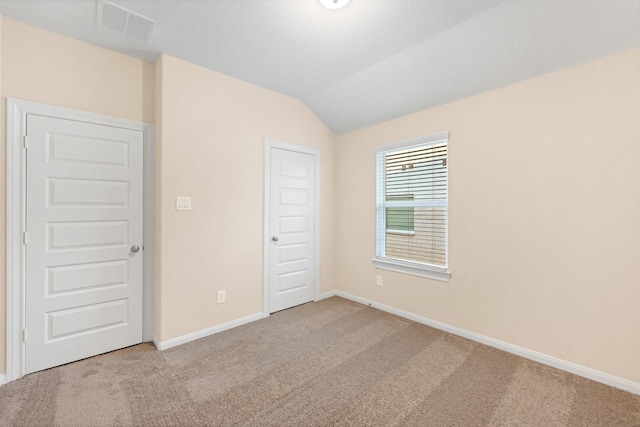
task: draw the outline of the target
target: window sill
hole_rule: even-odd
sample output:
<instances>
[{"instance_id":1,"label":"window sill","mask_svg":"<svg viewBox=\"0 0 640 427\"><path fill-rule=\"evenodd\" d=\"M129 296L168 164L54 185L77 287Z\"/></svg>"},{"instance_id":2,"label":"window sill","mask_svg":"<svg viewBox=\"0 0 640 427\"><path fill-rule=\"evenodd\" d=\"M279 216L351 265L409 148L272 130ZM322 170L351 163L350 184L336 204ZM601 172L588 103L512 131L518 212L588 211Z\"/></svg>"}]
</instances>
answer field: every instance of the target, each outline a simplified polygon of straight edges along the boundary
<instances>
[{"instance_id":1,"label":"window sill","mask_svg":"<svg viewBox=\"0 0 640 427\"><path fill-rule=\"evenodd\" d=\"M377 268L397 272L443 281L447 282L452 274L445 268L437 267L418 263L387 258L380 258L378 257L371 260L376 269Z\"/></svg>"}]
</instances>

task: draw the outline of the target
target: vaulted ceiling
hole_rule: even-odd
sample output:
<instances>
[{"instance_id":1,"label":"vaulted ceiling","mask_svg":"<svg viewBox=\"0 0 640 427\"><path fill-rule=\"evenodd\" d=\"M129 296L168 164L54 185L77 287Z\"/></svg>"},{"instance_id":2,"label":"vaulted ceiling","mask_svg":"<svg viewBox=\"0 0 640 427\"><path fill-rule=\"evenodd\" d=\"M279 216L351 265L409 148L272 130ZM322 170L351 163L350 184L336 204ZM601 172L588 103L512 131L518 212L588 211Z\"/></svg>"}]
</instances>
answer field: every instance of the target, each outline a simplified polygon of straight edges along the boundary
<instances>
[{"instance_id":1,"label":"vaulted ceiling","mask_svg":"<svg viewBox=\"0 0 640 427\"><path fill-rule=\"evenodd\" d=\"M113 3L158 22L148 43L97 25L97 0L0 0L0 11L2 15L148 61L153 63L159 53L165 53L300 99L338 135L347 132L617 52L640 46L640 0L352 0L346 7L336 10L325 9L317 0L109 0Z\"/></svg>"}]
</instances>

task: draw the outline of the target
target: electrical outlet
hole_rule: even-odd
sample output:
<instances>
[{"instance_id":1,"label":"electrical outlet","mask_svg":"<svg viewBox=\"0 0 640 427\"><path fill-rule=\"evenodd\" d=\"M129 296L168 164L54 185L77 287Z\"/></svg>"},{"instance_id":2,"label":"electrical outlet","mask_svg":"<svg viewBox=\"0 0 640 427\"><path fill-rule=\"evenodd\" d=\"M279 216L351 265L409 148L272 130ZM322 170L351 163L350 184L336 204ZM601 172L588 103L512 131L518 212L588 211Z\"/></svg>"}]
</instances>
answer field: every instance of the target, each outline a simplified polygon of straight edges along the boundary
<instances>
[{"instance_id":1,"label":"electrical outlet","mask_svg":"<svg viewBox=\"0 0 640 427\"><path fill-rule=\"evenodd\" d=\"M226 300L225 290L221 290L217 292L217 303L220 304L224 303Z\"/></svg>"},{"instance_id":2,"label":"electrical outlet","mask_svg":"<svg viewBox=\"0 0 640 427\"><path fill-rule=\"evenodd\" d=\"M381 287L382 285L383 287L383 277L380 275L376 275L376 285Z\"/></svg>"}]
</instances>

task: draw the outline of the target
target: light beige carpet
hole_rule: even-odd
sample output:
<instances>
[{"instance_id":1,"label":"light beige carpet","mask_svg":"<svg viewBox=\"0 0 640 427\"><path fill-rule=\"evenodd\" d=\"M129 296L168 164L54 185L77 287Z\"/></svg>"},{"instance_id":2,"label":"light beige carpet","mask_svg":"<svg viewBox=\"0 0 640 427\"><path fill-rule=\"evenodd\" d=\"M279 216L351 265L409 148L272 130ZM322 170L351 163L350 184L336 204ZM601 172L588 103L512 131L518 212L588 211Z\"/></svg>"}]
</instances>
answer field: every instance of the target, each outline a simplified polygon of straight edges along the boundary
<instances>
[{"instance_id":1,"label":"light beige carpet","mask_svg":"<svg viewBox=\"0 0 640 427\"><path fill-rule=\"evenodd\" d=\"M144 344L30 375L0 388L0 426L52 425L73 426L113 425L154 425L175 426L208 425L287 426L640 426L640 397L557 370L340 298L332 298L274 314L269 318L162 352L156 351L152 345Z\"/></svg>"}]
</instances>

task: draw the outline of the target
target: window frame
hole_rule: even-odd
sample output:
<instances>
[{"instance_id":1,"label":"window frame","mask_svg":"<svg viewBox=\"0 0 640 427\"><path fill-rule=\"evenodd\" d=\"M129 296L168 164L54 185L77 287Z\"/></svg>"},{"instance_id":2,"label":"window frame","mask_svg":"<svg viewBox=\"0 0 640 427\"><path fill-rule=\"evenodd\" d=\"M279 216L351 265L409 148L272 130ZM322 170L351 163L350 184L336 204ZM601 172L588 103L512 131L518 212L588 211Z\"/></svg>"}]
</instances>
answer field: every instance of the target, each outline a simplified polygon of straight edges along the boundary
<instances>
[{"instance_id":1,"label":"window frame","mask_svg":"<svg viewBox=\"0 0 640 427\"><path fill-rule=\"evenodd\" d=\"M449 254L448 241L448 222L449 210L448 206L449 192L449 132L442 132L435 134L416 138L409 140L388 144L376 147L376 256L371 260L375 268L393 271L443 281L448 281L452 273L448 270L448 258ZM386 184L386 154L390 152L422 146L435 145L435 144L445 143L447 147L447 196L445 200L438 199L433 206L446 206L445 229L445 266L387 257L385 256L386 246L386 208L390 204L386 200L385 190Z\"/></svg>"}]
</instances>

